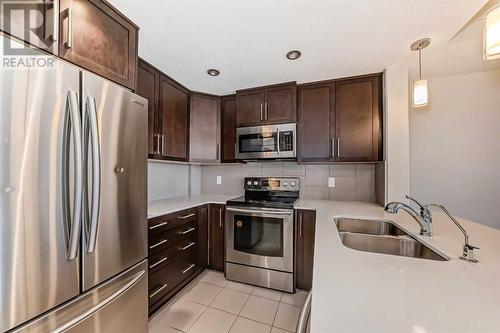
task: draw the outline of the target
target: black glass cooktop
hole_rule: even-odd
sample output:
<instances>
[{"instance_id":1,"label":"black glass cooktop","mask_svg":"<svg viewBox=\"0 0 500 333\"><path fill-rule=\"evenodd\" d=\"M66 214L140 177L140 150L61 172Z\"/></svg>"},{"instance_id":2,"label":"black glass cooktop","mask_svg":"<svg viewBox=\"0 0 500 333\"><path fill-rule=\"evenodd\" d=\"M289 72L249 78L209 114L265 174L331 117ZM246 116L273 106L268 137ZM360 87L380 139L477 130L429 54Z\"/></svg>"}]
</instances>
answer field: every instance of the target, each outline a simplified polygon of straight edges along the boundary
<instances>
[{"instance_id":1,"label":"black glass cooktop","mask_svg":"<svg viewBox=\"0 0 500 333\"><path fill-rule=\"evenodd\" d=\"M245 195L234 199L228 200L226 204L236 206L259 207L277 208L288 209L292 209L294 205L298 199L297 197L288 197L266 196L257 197L255 196L245 196Z\"/></svg>"}]
</instances>

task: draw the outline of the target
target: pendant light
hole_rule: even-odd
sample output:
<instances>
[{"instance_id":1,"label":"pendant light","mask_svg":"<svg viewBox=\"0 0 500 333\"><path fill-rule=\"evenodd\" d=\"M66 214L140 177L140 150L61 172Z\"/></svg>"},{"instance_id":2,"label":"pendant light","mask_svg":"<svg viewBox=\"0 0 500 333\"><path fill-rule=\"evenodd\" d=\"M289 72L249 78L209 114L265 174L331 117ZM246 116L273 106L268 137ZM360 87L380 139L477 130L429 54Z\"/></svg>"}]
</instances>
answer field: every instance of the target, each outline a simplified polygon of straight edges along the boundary
<instances>
[{"instance_id":1,"label":"pendant light","mask_svg":"<svg viewBox=\"0 0 500 333\"><path fill-rule=\"evenodd\" d=\"M483 33L483 58L486 60L490 60L500 58L500 6L496 6L496 7L492 9L486 14Z\"/></svg>"},{"instance_id":2,"label":"pendant light","mask_svg":"<svg viewBox=\"0 0 500 333\"><path fill-rule=\"evenodd\" d=\"M430 38L425 38L417 41L413 43L410 47L412 51L418 51L419 68L419 72L418 79L413 84L413 107L422 107L428 105L428 93L427 80L422 80L422 63L421 59L422 59L421 55L422 49L426 48L430 43Z\"/></svg>"}]
</instances>

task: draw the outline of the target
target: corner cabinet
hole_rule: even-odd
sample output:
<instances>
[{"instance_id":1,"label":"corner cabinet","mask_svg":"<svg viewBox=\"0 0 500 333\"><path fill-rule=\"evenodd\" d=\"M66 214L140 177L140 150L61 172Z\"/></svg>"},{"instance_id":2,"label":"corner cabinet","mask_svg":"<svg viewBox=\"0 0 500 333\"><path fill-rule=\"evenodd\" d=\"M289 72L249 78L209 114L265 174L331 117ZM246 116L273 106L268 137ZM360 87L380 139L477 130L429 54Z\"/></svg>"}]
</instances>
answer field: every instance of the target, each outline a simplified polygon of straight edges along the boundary
<instances>
[{"instance_id":1,"label":"corner cabinet","mask_svg":"<svg viewBox=\"0 0 500 333\"><path fill-rule=\"evenodd\" d=\"M312 210L296 210L295 217L295 276L296 288L306 290L310 290L312 286L313 274L314 252L315 234L316 212Z\"/></svg>"},{"instance_id":2,"label":"corner cabinet","mask_svg":"<svg viewBox=\"0 0 500 333\"><path fill-rule=\"evenodd\" d=\"M148 100L148 158L154 158L154 154L156 154L159 146L157 138L157 132L158 134L157 126L159 121L158 110L159 88L159 81L160 73L152 66L141 59L139 59L137 75L137 86L136 93Z\"/></svg>"},{"instance_id":3,"label":"corner cabinet","mask_svg":"<svg viewBox=\"0 0 500 333\"><path fill-rule=\"evenodd\" d=\"M248 89L237 91L236 96L236 118L237 126L241 127L246 126L253 126L284 123L296 122L297 117L296 110L297 88L295 81L287 83L257 88Z\"/></svg>"},{"instance_id":4,"label":"corner cabinet","mask_svg":"<svg viewBox=\"0 0 500 333\"><path fill-rule=\"evenodd\" d=\"M224 242L225 236L225 206L218 204L209 204L208 243L208 267L215 270L224 271L225 263L225 246Z\"/></svg>"},{"instance_id":5,"label":"corner cabinet","mask_svg":"<svg viewBox=\"0 0 500 333\"><path fill-rule=\"evenodd\" d=\"M303 162L317 162L321 161L330 162L368 162L379 161L383 159L382 120L382 74L374 74L360 77L300 85L298 89L298 161Z\"/></svg>"},{"instance_id":6,"label":"corner cabinet","mask_svg":"<svg viewBox=\"0 0 500 333\"><path fill-rule=\"evenodd\" d=\"M221 111L222 113L221 122L222 132L221 130L222 140L222 163L228 163L237 162L235 157L236 133L236 95L231 95L222 97L221 101L222 107Z\"/></svg>"},{"instance_id":7,"label":"corner cabinet","mask_svg":"<svg viewBox=\"0 0 500 333\"><path fill-rule=\"evenodd\" d=\"M190 162L213 163L221 162L221 134L220 130L221 114L221 102L220 97L206 94L192 93L190 96Z\"/></svg>"},{"instance_id":8,"label":"corner cabinet","mask_svg":"<svg viewBox=\"0 0 500 333\"><path fill-rule=\"evenodd\" d=\"M64 59L129 88L135 91L137 65L138 27L129 20L108 2L99 0L60 0L59 17L59 56Z\"/></svg>"}]
</instances>

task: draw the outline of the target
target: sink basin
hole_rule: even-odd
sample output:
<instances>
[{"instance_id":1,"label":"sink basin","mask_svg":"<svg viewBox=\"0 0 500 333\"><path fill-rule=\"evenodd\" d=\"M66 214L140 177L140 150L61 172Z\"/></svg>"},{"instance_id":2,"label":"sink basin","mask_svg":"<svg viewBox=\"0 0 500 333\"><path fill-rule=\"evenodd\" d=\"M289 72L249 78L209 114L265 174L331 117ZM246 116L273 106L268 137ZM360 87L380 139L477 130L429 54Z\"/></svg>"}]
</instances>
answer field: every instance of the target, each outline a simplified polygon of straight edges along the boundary
<instances>
[{"instance_id":1,"label":"sink basin","mask_svg":"<svg viewBox=\"0 0 500 333\"><path fill-rule=\"evenodd\" d=\"M446 261L450 259L439 253L433 249L421 242L415 237L393 223L389 221L342 218L336 218L335 222L337 226L341 240L344 246L360 251L424 259L439 261Z\"/></svg>"},{"instance_id":2,"label":"sink basin","mask_svg":"<svg viewBox=\"0 0 500 333\"><path fill-rule=\"evenodd\" d=\"M408 233L403 230L393 223L388 221L378 220L357 219L345 218L334 219L339 232L349 232L366 234L379 235L394 235L392 236L408 235Z\"/></svg>"}]
</instances>

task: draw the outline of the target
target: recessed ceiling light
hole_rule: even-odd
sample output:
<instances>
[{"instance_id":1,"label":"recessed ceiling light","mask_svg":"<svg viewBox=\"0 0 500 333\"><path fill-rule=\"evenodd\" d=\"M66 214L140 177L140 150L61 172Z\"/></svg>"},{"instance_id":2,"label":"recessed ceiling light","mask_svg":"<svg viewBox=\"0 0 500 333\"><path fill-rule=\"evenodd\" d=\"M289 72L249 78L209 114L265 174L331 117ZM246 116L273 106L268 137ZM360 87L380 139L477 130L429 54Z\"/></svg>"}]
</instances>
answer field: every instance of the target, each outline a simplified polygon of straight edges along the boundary
<instances>
[{"instance_id":1,"label":"recessed ceiling light","mask_svg":"<svg viewBox=\"0 0 500 333\"><path fill-rule=\"evenodd\" d=\"M209 69L207 70L207 74L209 74L211 76L216 76L220 75L220 71L216 69L211 68L213 69Z\"/></svg>"},{"instance_id":2,"label":"recessed ceiling light","mask_svg":"<svg viewBox=\"0 0 500 333\"><path fill-rule=\"evenodd\" d=\"M297 50L292 50L287 53L286 56L289 60L295 60L301 57L301 52Z\"/></svg>"}]
</instances>

